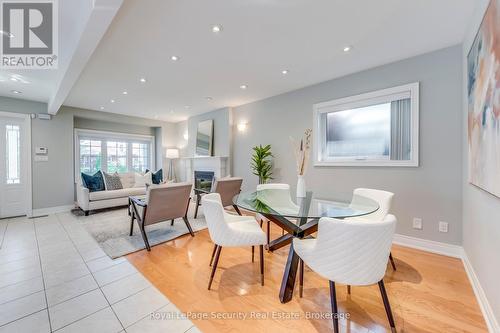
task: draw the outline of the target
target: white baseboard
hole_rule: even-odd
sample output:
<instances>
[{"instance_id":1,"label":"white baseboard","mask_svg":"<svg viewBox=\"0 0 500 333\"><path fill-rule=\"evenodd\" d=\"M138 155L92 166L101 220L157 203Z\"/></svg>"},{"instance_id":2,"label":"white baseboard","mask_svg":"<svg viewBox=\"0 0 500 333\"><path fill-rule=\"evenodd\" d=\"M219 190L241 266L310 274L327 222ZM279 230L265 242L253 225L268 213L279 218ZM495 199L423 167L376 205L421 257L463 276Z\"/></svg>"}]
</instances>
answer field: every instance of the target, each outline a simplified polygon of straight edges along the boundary
<instances>
[{"instance_id":1,"label":"white baseboard","mask_svg":"<svg viewBox=\"0 0 500 333\"><path fill-rule=\"evenodd\" d=\"M73 205L69 205L59 206L44 208L37 209L33 209L32 217L35 217L64 212L68 212L75 208L75 207L74 203Z\"/></svg>"},{"instance_id":2,"label":"white baseboard","mask_svg":"<svg viewBox=\"0 0 500 333\"><path fill-rule=\"evenodd\" d=\"M456 258L462 258L463 254L463 249L461 246L423 239L399 234L395 234L393 239L393 243L395 244L417 249L433 253L439 254Z\"/></svg>"},{"instance_id":3,"label":"white baseboard","mask_svg":"<svg viewBox=\"0 0 500 333\"><path fill-rule=\"evenodd\" d=\"M463 255L462 260L464 264L465 269L470 281L477 300L488 328L489 332L494 333L500 333L500 326L490 305L488 301L484 291L469 259L465 251L463 251Z\"/></svg>"},{"instance_id":4,"label":"white baseboard","mask_svg":"<svg viewBox=\"0 0 500 333\"><path fill-rule=\"evenodd\" d=\"M478 278L471 264L465 251L462 246L455 245L428 240L397 234L394 235L393 243L399 245L437 254L448 256L461 259L471 284L482 313L490 333L500 333L500 327Z\"/></svg>"}]
</instances>

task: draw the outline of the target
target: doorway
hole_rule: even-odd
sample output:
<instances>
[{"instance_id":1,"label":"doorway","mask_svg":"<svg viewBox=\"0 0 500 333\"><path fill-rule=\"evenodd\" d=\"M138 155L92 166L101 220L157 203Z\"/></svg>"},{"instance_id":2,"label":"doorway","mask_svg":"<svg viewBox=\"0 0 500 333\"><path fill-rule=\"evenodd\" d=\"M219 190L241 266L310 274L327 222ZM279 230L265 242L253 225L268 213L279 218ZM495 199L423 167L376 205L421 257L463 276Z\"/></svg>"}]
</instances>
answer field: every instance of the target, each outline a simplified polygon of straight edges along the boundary
<instances>
[{"instance_id":1,"label":"doorway","mask_svg":"<svg viewBox=\"0 0 500 333\"><path fill-rule=\"evenodd\" d=\"M31 215L31 166L30 162L31 148L31 121L29 115L0 112L0 214L0 218L4 218L16 216Z\"/></svg>"}]
</instances>

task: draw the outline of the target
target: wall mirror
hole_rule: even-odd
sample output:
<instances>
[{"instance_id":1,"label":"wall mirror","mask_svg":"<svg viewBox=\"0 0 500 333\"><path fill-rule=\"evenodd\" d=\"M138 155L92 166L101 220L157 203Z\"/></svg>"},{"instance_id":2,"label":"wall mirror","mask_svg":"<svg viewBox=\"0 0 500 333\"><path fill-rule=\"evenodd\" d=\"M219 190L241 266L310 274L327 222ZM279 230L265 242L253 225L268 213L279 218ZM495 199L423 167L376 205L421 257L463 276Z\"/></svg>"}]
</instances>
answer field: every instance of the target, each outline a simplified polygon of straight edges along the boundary
<instances>
[{"instance_id":1,"label":"wall mirror","mask_svg":"<svg viewBox=\"0 0 500 333\"><path fill-rule=\"evenodd\" d=\"M213 121L211 118L210 120L206 120L198 123L196 141L196 148L195 150L196 156L213 156Z\"/></svg>"}]
</instances>

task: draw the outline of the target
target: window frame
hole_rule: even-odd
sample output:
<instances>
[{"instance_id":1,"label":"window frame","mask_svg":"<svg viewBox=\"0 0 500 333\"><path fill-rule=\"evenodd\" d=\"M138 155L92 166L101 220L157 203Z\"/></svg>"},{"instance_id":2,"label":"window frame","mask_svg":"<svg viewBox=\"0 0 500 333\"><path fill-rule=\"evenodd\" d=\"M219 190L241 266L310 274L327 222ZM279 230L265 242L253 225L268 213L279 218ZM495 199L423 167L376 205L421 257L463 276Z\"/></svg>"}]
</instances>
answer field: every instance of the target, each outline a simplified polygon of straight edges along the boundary
<instances>
[{"instance_id":1,"label":"window frame","mask_svg":"<svg viewBox=\"0 0 500 333\"><path fill-rule=\"evenodd\" d=\"M397 167L419 167L419 82L415 82L408 84L337 99L319 103L313 105L313 165L316 167L341 166L374 166L378 167L382 166ZM323 114L328 113L342 111L395 101L404 98L408 98L409 93L411 108L411 160L359 159L353 157L339 158L335 160L323 160L321 152L325 149L324 145L326 138L326 122L322 121Z\"/></svg>"},{"instance_id":2,"label":"window frame","mask_svg":"<svg viewBox=\"0 0 500 333\"><path fill-rule=\"evenodd\" d=\"M125 133L93 130L74 128L74 162L75 182L81 182L80 159L80 139L86 139L101 140L101 170L107 172L108 168L107 161L107 141L127 142L127 172L138 172L132 169L132 162L133 158L132 151L132 143L148 143L150 148L149 159L149 169L154 170L156 169L155 163L156 159L155 154L156 153L155 146L155 137L148 135L131 134Z\"/></svg>"}]
</instances>

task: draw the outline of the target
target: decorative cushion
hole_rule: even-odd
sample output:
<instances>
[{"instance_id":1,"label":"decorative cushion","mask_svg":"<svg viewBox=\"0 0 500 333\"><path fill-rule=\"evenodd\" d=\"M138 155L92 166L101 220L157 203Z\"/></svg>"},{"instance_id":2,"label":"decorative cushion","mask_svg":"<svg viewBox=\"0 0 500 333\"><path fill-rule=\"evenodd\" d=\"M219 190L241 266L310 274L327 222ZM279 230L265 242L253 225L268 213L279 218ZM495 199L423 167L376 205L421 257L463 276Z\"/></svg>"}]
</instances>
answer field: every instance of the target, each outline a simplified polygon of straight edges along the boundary
<instances>
[{"instance_id":1,"label":"decorative cushion","mask_svg":"<svg viewBox=\"0 0 500 333\"><path fill-rule=\"evenodd\" d=\"M107 191L112 190L124 189L123 188L119 175L116 171L114 174L105 173L107 172L102 172L104 177L105 187Z\"/></svg>"},{"instance_id":2,"label":"decorative cushion","mask_svg":"<svg viewBox=\"0 0 500 333\"><path fill-rule=\"evenodd\" d=\"M160 169L155 173L154 173L146 168L146 173L151 172L152 176L152 184L159 184L163 183L163 176L162 169Z\"/></svg>"},{"instance_id":3,"label":"decorative cushion","mask_svg":"<svg viewBox=\"0 0 500 333\"><path fill-rule=\"evenodd\" d=\"M89 192L105 191L105 187L102 173L101 171L97 171L94 175L90 175L83 173L81 173L81 177L83 186L89 189Z\"/></svg>"},{"instance_id":4,"label":"decorative cushion","mask_svg":"<svg viewBox=\"0 0 500 333\"><path fill-rule=\"evenodd\" d=\"M152 177L151 172L144 173L146 174L135 173L135 182L134 187L146 187L146 184L152 184Z\"/></svg>"},{"instance_id":5,"label":"decorative cushion","mask_svg":"<svg viewBox=\"0 0 500 333\"><path fill-rule=\"evenodd\" d=\"M125 173L120 173L119 175L122 185L123 188L133 188L135 184L135 172L129 172Z\"/></svg>"}]
</instances>

